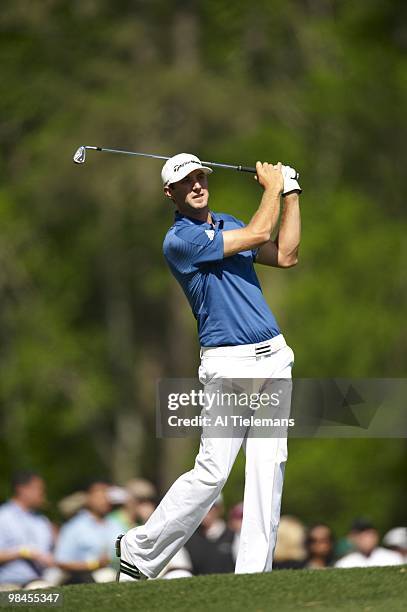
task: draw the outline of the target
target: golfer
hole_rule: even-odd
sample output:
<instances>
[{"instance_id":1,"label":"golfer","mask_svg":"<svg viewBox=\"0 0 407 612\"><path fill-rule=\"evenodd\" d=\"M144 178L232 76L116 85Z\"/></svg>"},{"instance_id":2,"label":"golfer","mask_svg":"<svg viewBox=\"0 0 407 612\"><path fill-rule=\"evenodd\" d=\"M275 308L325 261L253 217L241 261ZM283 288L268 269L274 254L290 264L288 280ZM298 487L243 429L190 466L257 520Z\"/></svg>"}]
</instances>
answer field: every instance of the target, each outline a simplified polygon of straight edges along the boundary
<instances>
[{"instance_id":1,"label":"golfer","mask_svg":"<svg viewBox=\"0 0 407 612\"><path fill-rule=\"evenodd\" d=\"M213 172L194 155L182 153L169 159L162 169L164 193L175 205L175 221L165 237L163 251L171 271L183 289L197 321L201 352L200 378L205 390L214 389L219 379L238 378L266 382L273 378L290 379L294 358L264 297L253 264L287 268L297 263L300 234L299 186L292 168L278 164L256 162L256 178L263 190L259 207L247 225L231 215L212 211L209 207L208 175ZM199 450L193 469L178 478L144 526L131 529L117 540L117 553L120 558L119 581L130 581L156 577L197 528L223 488L242 444L246 454L244 509L239 549L236 564L236 573L250 573L271 571L280 511L284 471L287 455L287 436L258 438L250 436L250 426L241 428L227 437L207 434L204 426ZM280 220L277 238L270 239ZM220 412L223 408L218 405L211 409Z\"/></svg>"}]
</instances>

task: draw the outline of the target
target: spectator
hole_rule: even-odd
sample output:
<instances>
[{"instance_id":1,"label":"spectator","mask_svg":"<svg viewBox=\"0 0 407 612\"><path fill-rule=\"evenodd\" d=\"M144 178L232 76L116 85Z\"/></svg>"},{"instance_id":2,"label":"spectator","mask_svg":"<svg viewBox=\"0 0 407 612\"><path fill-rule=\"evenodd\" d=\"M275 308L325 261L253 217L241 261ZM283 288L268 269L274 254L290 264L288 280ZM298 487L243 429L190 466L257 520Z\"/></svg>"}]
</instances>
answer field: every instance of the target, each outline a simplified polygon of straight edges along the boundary
<instances>
[{"instance_id":1,"label":"spectator","mask_svg":"<svg viewBox=\"0 0 407 612\"><path fill-rule=\"evenodd\" d=\"M185 545L185 547L190 556L192 564L192 570L194 575L217 573L221 573L234 572L235 562L232 552L232 546L235 534L232 530L228 528L225 522L222 518L223 512L223 500L221 494L217 499L212 507L204 518L199 528Z\"/></svg>"},{"instance_id":2,"label":"spectator","mask_svg":"<svg viewBox=\"0 0 407 612\"><path fill-rule=\"evenodd\" d=\"M389 549L402 555L403 559L403 563L407 563L407 527L396 527L387 532L383 539L383 544Z\"/></svg>"},{"instance_id":3,"label":"spectator","mask_svg":"<svg viewBox=\"0 0 407 612\"><path fill-rule=\"evenodd\" d=\"M122 504L117 507L108 515L108 520L117 528L117 535L127 531L138 524L144 524L156 507L156 491L154 485L148 481L143 479L131 479L126 485L124 489L120 489L123 493Z\"/></svg>"},{"instance_id":4,"label":"spectator","mask_svg":"<svg viewBox=\"0 0 407 612\"><path fill-rule=\"evenodd\" d=\"M157 505L157 491L153 484L147 480L139 478L134 478L126 483L126 490L134 497L137 502L136 520L137 524L145 524L146 522L154 511Z\"/></svg>"},{"instance_id":5,"label":"spectator","mask_svg":"<svg viewBox=\"0 0 407 612\"><path fill-rule=\"evenodd\" d=\"M12 498L0 507L0 584L6 585L24 586L36 580L43 579L46 568L55 564L51 551L53 547L53 532L52 525L46 517L38 512L46 502L44 480L37 474L31 471L17 472L12 480Z\"/></svg>"},{"instance_id":6,"label":"spectator","mask_svg":"<svg viewBox=\"0 0 407 612\"><path fill-rule=\"evenodd\" d=\"M274 556L273 569L299 569L304 567L306 555L305 546L305 528L300 520L295 517L286 515L281 517L277 535L277 541Z\"/></svg>"},{"instance_id":7,"label":"spectator","mask_svg":"<svg viewBox=\"0 0 407 612\"><path fill-rule=\"evenodd\" d=\"M86 492L85 508L81 510L62 527L57 542L55 556L59 567L68 574L67 583L90 582L98 580L96 571L109 565L114 555L114 543L117 531L105 517L112 508L108 498L109 486L105 481L95 480L88 485ZM109 573L111 579L114 581L115 575L113 568ZM105 581L107 576L103 572Z\"/></svg>"},{"instance_id":8,"label":"spectator","mask_svg":"<svg viewBox=\"0 0 407 612\"><path fill-rule=\"evenodd\" d=\"M112 486L108 492L108 499L111 506L111 510L107 516L107 519L115 529L118 535L124 531L122 530L127 530L135 525L135 516L133 500L126 490L126 489L116 486Z\"/></svg>"},{"instance_id":9,"label":"spectator","mask_svg":"<svg viewBox=\"0 0 407 612\"><path fill-rule=\"evenodd\" d=\"M350 537L356 549L355 551L348 554L335 563L335 567L341 568L362 567L397 565L403 563L403 558L400 553L394 552L378 546L379 540L379 535L377 529L373 526L371 522L365 519L356 519L350 528Z\"/></svg>"},{"instance_id":10,"label":"spectator","mask_svg":"<svg viewBox=\"0 0 407 612\"><path fill-rule=\"evenodd\" d=\"M323 523L317 523L309 529L306 541L307 558L305 567L313 569L319 569L329 567L333 565L334 557L334 539L332 531L329 526Z\"/></svg>"}]
</instances>

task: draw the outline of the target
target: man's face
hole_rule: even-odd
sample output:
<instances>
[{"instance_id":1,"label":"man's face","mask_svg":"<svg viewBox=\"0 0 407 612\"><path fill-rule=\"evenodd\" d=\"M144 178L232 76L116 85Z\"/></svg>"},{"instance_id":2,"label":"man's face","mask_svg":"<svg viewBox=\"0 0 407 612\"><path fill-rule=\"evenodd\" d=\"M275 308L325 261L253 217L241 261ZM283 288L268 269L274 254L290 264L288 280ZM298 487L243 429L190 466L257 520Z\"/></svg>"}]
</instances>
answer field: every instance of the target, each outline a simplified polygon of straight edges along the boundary
<instances>
[{"instance_id":1,"label":"man's face","mask_svg":"<svg viewBox=\"0 0 407 612\"><path fill-rule=\"evenodd\" d=\"M352 539L358 551L365 555L370 555L372 551L376 548L379 542L379 535L377 530L372 528L364 530L361 532L352 534Z\"/></svg>"},{"instance_id":2,"label":"man's face","mask_svg":"<svg viewBox=\"0 0 407 612\"><path fill-rule=\"evenodd\" d=\"M330 554L332 550L332 536L329 528L323 525L320 525L313 528L310 534L309 539L309 549L311 554L324 557Z\"/></svg>"},{"instance_id":3,"label":"man's face","mask_svg":"<svg viewBox=\"0 0 407 612\"><path fill-rule=\"evenodd\" d=\"M137 510L137 520L143 524L148 520L154 511L156 507L156 505L153 500L142 499L138 501Z\"/></svg>"},{"instance_id":4,"label":"man's face","mask_svg":"<svg viewBox=\"0 0 407 612\"><path fill-rule=\"evenodd\" d=\"M33 510L36 510L40 508L44 505L46 500L45 491L45 484L42 478L34 476L29 482L23 485L18 486L16 492L18 498L29 508Z\"/></svg>"},{"instance_id":5,"label":"man's face","mask_svg":"<svg viewBox=\"0 0 407 612\"><path fill-rule=\"evenodd\" d=\"M86 505L88 509L96 515L100 517L104 517L111 510L111 506L108 497L108 485L104 483L95 483L89 488L87 495L87 500Z\"/></svg>"},{"instance_id":6,"label":"man's face","mask_svg":"<svg viewBox=\"0 0 407 612\"><path fill-rule=\"evenodd\" d=\"M168 198L173 200L180 212L186 214L190 213L194 211L198 212L207 207L209 196L207 175L201 170L197 169L188 174L185 178L175 183L170 184L163 189Z\"/></svg>"}]
</instances>

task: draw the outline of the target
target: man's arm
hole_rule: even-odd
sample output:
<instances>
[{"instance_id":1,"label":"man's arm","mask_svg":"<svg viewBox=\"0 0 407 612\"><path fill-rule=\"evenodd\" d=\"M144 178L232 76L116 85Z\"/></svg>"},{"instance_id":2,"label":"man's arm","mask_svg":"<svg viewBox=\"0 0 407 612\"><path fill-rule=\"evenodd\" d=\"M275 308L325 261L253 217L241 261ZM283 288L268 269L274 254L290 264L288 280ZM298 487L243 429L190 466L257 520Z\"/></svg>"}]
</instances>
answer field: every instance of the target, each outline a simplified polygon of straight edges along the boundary
<instances>
[{"instance_id":1,"label":"man's arm","mask_svg":"<svg viewBox=\"0 0 407 612\"><path fill-rule=\"evenodd\" d=\"M13 561L21 559L28 560L32 560L37 562L45 566L49 566L54 564L52 555L47 553L43 553L35 549L23 546L18 548L5 550L0 550L0 565Z\"/></svg>"},{"instance_id":2,"label":"man's arm","mask_svg":"<svg viewBox=\"0 0 407 612\"><path fill-rule=\"evenodd\" d=\"M240 252L256 248L270 241L270 237L278 221L280 209L280 197L283 187L283 178L280 162L276 165L258 162L256 164L257 179L264 189L263 195L258 209L246 227L236 230L223 231L224 257L228 257Z\"/></svg>"},{"instance_id":3,"label":"man's arm","mask_svg":"<svg viewBox=\"0 0 407 612\"><path fill-rule=\"evenodd\" d=\"M75 572L94 571L98 569L106 567L110 561L109 557L106 555L102 555L100 558L92 560L84 561L58 561L57 563L58 567L64 571L71 572Z\"/></svg>"},{"instance_id":4,"label":"man's arm","mask_svg":"<svg viewBox=\"0 0 407 612\"><path fill-rule=\"evenodd\" d=\"M18 560L16 559L22 558L21 554L20 549L10 549L6 550L0 550L0 565L1 565L8 562Z\"/></svg>"},{"instance_id":5,"label":"man's arm","mask_svg":"<svg viewBox=\"0 0 407 612\"><path fill-rule=\"evenodd\" d=\"M299 193L291 193L283 198L284 206L279 231L275 241L269 241L261 246L256 257L256 263L277 267L293 267L298 261L298 252L301 234L301 225L299 201Z\"/></svg>"},{"instance_id":6,"label":"man's arm","mask_svg":"<svg viewBox=\"0 0 407 612\"><path fill-rule=\"evenodd\" d=\"M106 567L110 561L109 557L105 554L102 554L98 557L96 553L92 558L85 560L77 560L81 555L81 533L73 522L68 522L61 529L57 542L55 553L55 558L57 566L64 571L71 572L93 571L100 568Z\"/></svg>"}]
</instances>

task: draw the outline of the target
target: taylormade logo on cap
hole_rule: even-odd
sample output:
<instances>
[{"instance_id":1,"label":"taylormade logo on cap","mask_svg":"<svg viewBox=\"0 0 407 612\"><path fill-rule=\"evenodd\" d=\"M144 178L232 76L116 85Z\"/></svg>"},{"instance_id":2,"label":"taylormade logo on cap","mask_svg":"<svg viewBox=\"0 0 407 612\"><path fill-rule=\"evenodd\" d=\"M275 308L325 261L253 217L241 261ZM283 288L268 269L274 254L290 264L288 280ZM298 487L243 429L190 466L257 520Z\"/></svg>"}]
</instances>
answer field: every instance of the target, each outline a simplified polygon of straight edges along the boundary
<instances>
[{"instance_id":1,"label":"taylormade logo on cap","mask_svg":"<svg viewBox=\"0 0 407 612\"><path fill-rule=\"evenodd\" d=\"M212 173L211 169L202 165L202 163L199 158L194 155L186 153L180 153L167 160L162 169L161 176L164 185L166 185L177 182L181 180L194 170L201 169L206 174Z\"/></svg>"}]
</instances>

